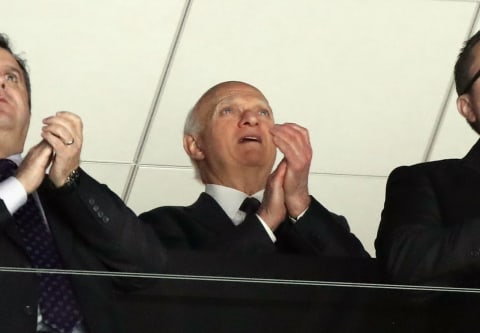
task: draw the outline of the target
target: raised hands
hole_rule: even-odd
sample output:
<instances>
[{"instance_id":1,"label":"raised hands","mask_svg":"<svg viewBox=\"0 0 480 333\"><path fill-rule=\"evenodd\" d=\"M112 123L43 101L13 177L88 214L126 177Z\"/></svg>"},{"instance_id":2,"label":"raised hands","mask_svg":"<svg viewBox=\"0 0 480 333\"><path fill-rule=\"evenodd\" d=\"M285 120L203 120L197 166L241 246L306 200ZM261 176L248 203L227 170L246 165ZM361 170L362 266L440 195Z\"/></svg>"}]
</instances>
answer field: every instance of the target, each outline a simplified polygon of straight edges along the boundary
<instances>
[{"instance_id":1,"label":"raised hands","mask_svg":"<svg viewBox=\"0 0 480 333\"><path fill-rule=\"evenodd\" d=\"M271 130L273 141L279 150L283 153L284 157L282 161L268 179L263 201L259 211L259 214L262 218L270 227L274 231L283 220L287 212L289 216L296 218L309 207L311 199L309 195L308 184L309 171L312 157L312 150L309 138L308 130L296 124L289 123L279 125L275 125Z\"/></svg>"},{"instance_id":2,"label":"raised hands","mask_svg":"<svg viewBox=\"0 0 480 333\"><path fill-rule=\"evenodd\" d=\"M312 150L309 138L308 130L296 124L290 123L286 123L281 125L277 125L272 128L271 132L273 136L273 140L278 149L283 153L286 164L286 173L283 185L285 199L285 203L289 215L296 218L300 214L310 205L310 198L308 188L308 180L309 172L312 156Z\"/></svg>"},{"instance_id":3,"label":"raised hands","mask_svg":"<svg viewBox=\"0 0 480 333\"><path fill-rule=\"evenodd\" d=\"M41 184L44 178L46 169L47 169L51 162L53 151L50 145L46 142L42 140L40 143L30 149L17 170L16 177L22 184L28 194L34 192Z\"/></svg>"},{"instance_id":4,"label":"raised hands","mask_svg":"<svg viewBox=\"0 0 480 333\"><path fill-rule=\"evenodd\" d=\"M43 119L44 126L41 135L43 139L40 143L30 149L20 165L16 175L17 179L21 182L27 193L31 193L39 187L49 166L50 166L49 177L55 186L59 187L63 185L72 171L78 167L80 162L80 154L83 140L82 131L83 126L80 118L76 115L70 112L62 111L53 116Z\"/></svg>"},{"instance_id":5,"label":"raised hands","mask_svg":"<svg viewBox=\"0 0 480 333\"><path fill-rule=\"evenodd\" d=\"M271 230L275 230L284 219L287 212L285 204L285 197L283 187L287 166L286 161L282 160L273 173L268 178L262 202L258 212L263 221L268 225Z\"/></svg>"},{"instance_id":6,"label":"raised hands","mask_svg":"<svg viewBox=\"0 0 480 333\"><path fill-rule=\"evenodd\" d=\"M59 187L63 185L72 171L79 167L80 161L80 156L83 140L82 132L83 126L81 119L75 114L65 111L57 112L55 116L48 117L43 120L44 126L42 129L42 138L53 148L54 155L49 173L49 177L55 186Z\"/></svg>"}]
</instances>

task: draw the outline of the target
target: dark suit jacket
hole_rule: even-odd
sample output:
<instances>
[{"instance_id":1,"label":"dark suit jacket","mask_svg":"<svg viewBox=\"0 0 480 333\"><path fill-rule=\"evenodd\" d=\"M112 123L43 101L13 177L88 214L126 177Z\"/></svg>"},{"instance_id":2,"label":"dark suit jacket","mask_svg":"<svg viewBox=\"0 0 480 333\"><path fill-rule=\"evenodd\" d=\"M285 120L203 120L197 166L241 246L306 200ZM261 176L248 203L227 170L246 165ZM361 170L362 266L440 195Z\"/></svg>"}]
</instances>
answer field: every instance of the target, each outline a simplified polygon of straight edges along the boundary
<instances>
[{"instance_id":1,"label":"dark suit jacket","mask_svg":"<svg viewBox=\"0 0 480 333\"><path fill-rule=\"evenodd\" d=\"M100 184L81 170L77 186L67 189L53 190L46 180L38 192L50 227L67 269L106 271L159 271L164 260L161 250L153 245L147 248L145 244L155 244L143 230L134 213L129 210L118 197L105 186ZM39 297L39 280L37 275L24 273L8 273L0 271L0 332L36 332L37 308ZM71 275L71 279L83 313L85 325L90 333L100 333L121 332L121 328L115 315L112 300L115 287L133 288L138 281L115 279L107 277ZM30 267L30 262L23 249L20 238L11 217L2 200L0 200L0 266L17 267Z\"/></svg>"},{"instance_id":2,"label":"dark suit jacket","mask_svg":"<svg viewBox=\"0 0 480 333\"><path fill-rule=\"evenodd\" d=\"M384 269L390 281L402 283L427 284L469 287L480 287L480 140L463 159L453 159L424 163L408 167L400 167L392 172L387 183L385 204L381 219L376 242L377 259Z\"/></svg>"},{"instance_id":3,"label":"dark suit jacket","mask_svg":"<svg viewBox=\"0 0 480 333\"><path fill-rule=\"evenodd\" d=\"M249 215L239 226L235 226L217 202L209 194L203 193L193 205L186 207L177 207L169 206L157 208L140 215L140 218L153 228L156 235L167 248L246 253L270 253L275 252L295 254L333 256L348 256L369 257L360 242L349 230L348 224L344 218L331 213L313 198L311 205L304 216L293 225L287 218L276 231L277 242L273 243L255 214Z\"/></svg>"},{"instance_id":4,"label":"dark suit jacket","mask_svg":"<svg viewBox=\"0 0 480 333\"><path fill-rule=\"evenodd\" d=\"M379 264L388 282L427 285L475 288L480 288L480 140L463 159L454 159L423 163L414 166L398 168L391 173L387 183L385 204L375 245ZM480 302L480 294L471 292L427 291L420 289L416 291L404 291L401 301L409 304L405 317L417 319L410 321L418 332L476 332L480 324L478 313Z\"/></svg>"}]
</instances>

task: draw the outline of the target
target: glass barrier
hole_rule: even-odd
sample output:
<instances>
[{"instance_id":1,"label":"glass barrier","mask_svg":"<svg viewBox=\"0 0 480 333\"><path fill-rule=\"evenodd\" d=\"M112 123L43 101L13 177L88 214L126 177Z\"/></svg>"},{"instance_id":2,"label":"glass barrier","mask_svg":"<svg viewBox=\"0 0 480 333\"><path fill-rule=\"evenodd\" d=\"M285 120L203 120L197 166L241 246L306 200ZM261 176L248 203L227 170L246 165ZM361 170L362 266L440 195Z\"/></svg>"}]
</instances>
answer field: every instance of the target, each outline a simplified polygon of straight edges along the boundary
<instances>
[{"instance_id":1,"label":"glass barrier","mask_svg":"<svg viewBox=\"0 0 480 333\"><path fill-rule=\"evenodd\" d=\"M43 270L13 267L0 267L1 308L0 315L0 332L31 332L37 320L38 282L40 274L62 274L72 279L85 319L85 325L91 333L102 332L292 332L475 332L479 319L480 290L476 289L383 284L374 259L357 260L321 259L290 256L236 256L179 252L170 254L164 271L159 273L114 272L75 270Z\"/></svg>"}]
</instances>

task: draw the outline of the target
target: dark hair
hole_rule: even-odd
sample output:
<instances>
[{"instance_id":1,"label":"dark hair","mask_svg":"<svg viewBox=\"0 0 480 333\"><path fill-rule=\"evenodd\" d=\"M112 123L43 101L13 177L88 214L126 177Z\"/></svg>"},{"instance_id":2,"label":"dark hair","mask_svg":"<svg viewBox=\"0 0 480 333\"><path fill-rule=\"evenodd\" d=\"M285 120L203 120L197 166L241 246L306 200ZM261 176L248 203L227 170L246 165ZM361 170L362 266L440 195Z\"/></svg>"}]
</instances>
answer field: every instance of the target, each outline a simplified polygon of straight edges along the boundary
<instances>
[{"instance_id":1,"label":"dark hair","mask_svg":"<svg viewBox=\"0 0 480 333\"><path fill-rule=\"evenodd\" d=\"M471 79L470 76L469 71L474 59L472 52L472 50L480 40L480 31L478 31L466 41L458 56L454 69L454 76L457 94L460 95L467 92L465 91Z\"/></svg>"},{"instance_id":2,"label":"dark hair","mask_svg":"<svg viewBox=\"0 0 480 333\"><path fill-rule=\"evenodd\" d=\"M457 95L459 96L468 92L475 80L475 73L471 78L469 71L472 65L474 60L474 56L472 52L473 49L477 44L480 40L480 31L478 31L468 39L465 43L458 56L454 69L454 77ZM466 121L471 127L474 131L480 134L480 121L478 119L474 122Z\"/></svg>"},{"instance_id":3,"label":"dark hair","mask_svg":"<svg viewBox=\"0 0 480 333\"><path fill-rule=\"evenodd\" d=\"M28 101L30 110L31 108L31 87L29 74L27 69L26 60L21 58L20 56L14 53L13 52L11 48L8 36L6 34L0 33L0 48L5 50L9 52L15 59L20 67L23 73L28 95Z\"/></svg>"}]
</instances>

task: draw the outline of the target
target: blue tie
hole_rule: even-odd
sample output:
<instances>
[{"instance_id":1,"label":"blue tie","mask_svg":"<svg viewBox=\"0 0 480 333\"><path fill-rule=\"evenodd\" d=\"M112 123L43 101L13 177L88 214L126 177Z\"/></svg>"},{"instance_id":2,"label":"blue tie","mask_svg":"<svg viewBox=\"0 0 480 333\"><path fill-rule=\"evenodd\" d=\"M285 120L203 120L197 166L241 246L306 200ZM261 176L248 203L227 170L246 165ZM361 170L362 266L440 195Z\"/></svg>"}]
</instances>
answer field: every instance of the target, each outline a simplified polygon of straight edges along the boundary
<instances>
[{"instance_id":1,"label":"blue tie","mask_svg":"<svg viewBox=\"0 0 480 333\"><path fill-rule=\"evenodd\" d=\"M62 269L63 265L59 254L55 246L52 236L44 222L38 205L32 195L28 195L26 204L21 207L13 215L15 223L24 243L24 248L31 261L33 267L45 269ZM67 275L45 273L47 274L40 274L40 309L42 316L43 323L48 326L62 333L70 333L76 325L81 319L81 315L79 310L79 306L74 295L70 280ZM12 161L4 159L0 161L0 180L13 175L17 167Z\"/></svg>"}]
</instances>

